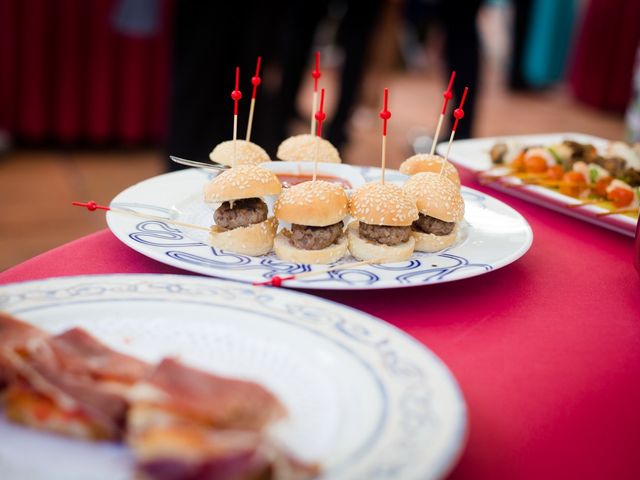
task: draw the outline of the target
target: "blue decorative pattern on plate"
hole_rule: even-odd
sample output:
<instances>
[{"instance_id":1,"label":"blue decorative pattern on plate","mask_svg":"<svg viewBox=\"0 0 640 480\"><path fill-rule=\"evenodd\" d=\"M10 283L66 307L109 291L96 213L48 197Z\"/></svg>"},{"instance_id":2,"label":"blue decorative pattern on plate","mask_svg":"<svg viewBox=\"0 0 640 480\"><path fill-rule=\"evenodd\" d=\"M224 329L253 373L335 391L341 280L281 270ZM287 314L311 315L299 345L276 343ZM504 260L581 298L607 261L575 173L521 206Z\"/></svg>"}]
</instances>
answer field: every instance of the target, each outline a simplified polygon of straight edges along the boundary
<instances>
[{"instance_id":1,"label":"blue decorative pattern on plate","mask_svg":"<svg viewBox=\"0 0 640 480\"><path fill-rule=\"evenodd\" d=\"M526 220L512 208L485 194L463 187L462 191L467 208L458 243L450 248L436 254L416 253L410 261L395 264L371 265L328 273L299 280L287 281L284 285L296 288L321 289L357 289L390 288L447 282L480 275L509 264L522 256L532 244L532 232ZM173 226L157 221L143 221L109 212L107 218L110 229L122 241L135 250L160 262L197 273L245 282L258 282L268 280L274 276L296 274L326 267L297 264L281 261L272 253L258 258L220 250L207 245L207 232ZM167 217L188 223L206 226L212 223L213 211L202 201L202 189L211 177L196 168L154 177L131 187L120 193L110 204L115 207L128 208L156 215L161 211L167 212ZM366 166L360 170L367 181L379 180L380 169ZM401 184L407 177L391 169L386 175L387 181ZM353 262L353 258L347 257L341 263ZM267 201L271 209L273 201Z\"/></svg>"},{"instance_id":2,"label":"blue decorative pattern on plate","mask_svg":"<svg viewBox=\"0 0 640 480\"><path fill-rule=\"evenodd\" d=\"M270 432L303 459L321 462L324 472L323 479L427 479L444 477L459 454L464 441L466 422L465 404L453 376L434 354L399 330L369 315L319 298L281 289L265 289L200 277L163 275L108 275L48 279L0 287L0 308L55 333L73 326L81 326L113 348L153 362L166 355L177 356L194 366L262 383L279 396L291 414ZM0 467L3 479L119 480L131 477L132 458L124 447L106 443L87 443L23 428L0 419Z\"/></svg>"}]
</instances>

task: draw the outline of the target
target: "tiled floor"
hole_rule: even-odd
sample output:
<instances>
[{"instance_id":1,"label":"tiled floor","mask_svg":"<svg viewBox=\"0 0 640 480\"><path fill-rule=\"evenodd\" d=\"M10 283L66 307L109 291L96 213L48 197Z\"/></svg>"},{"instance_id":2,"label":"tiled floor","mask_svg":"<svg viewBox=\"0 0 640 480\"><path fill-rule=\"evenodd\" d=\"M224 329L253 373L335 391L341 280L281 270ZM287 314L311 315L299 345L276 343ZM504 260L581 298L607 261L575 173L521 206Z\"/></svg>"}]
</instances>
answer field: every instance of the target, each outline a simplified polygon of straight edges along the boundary
<instances>
[{"instance_id":1,"label":"tiled floor","mask_svg":"<svg viewBox=\"0 0 640 480\"><path fill-rule=\"evenodd\" d=\"M0 158L0 269L5 269L42 252L107 226L103 214L91 213L70 207L70 201L91 199L106 203L121 190L141 180L162 173L164 162L159 151L111 151L99 152L77 151L28 151L20 150ZM498 76L494 75L486 79L482 92L473 92L480 97L475 135L483 136L564 131L577 131L614 139L623 139L624 127L623 118L597 112L576 104L561 89L538 94L516 94L505 91ZM388 164L392 169L410 154L408 139L417 128L426 128L431 133L436 121L443 87L433 74L401 74L369 81L371 89L380 90L383 82L392 90L393 115L388 138ZM377 108L361 107L355 117L351 143L343 153L346 162L359 165L376 164L380 161L380 141Z\"/></svg>"}]
</instances>

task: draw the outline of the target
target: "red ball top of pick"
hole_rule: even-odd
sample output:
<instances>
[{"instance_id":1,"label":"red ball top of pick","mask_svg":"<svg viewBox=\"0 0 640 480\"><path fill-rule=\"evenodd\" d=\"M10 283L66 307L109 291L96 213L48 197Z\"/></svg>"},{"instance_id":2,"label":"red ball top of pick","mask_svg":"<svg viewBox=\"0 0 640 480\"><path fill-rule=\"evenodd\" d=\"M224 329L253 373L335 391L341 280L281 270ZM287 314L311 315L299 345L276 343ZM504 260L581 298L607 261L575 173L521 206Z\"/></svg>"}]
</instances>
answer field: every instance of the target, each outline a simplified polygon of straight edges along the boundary
<instances>
[{"instance_id":1,"label":"red ball top of pick","mask_svg":"<svg viewBox=\"0 0 640 480\"><path fill-rule=\"evenodd\" d=\"M463 109L459 108L458 108L454 110L453 114L455 118L459 120L463 118L464 117L464 113Z\"/></svg>"}]
</instances>

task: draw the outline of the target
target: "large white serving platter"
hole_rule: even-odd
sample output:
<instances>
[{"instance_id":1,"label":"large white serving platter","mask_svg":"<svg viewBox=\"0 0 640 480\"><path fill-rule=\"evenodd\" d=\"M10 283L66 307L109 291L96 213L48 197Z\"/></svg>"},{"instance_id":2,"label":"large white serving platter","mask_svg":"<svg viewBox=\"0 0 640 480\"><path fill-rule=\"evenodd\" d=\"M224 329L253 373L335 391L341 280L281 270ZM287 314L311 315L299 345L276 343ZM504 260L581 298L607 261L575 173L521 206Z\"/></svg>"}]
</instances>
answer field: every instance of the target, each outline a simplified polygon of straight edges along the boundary
<instances>
[{"instance_id":1,"label":"large white serving platter","mask_svg":"<svg viewBox=\"0 0 640 480\"><path fill-rule=\"evenodd\" d=\"M173 275L106 275L58 278L0 286L0 309L54 333L79 325L111 347L150 362L172 355L191 365L220 374L257 381L273 391L286 406L290 414L270 432L302 459L321 463L324 479L431 479L444 477L458 457L465 439L466 411L461 393L451 373L433 353L412 338L387 323L353 309L308 295L285 289L267 289L202 277ZM133 458L124 446L107 443L89 443L24 428L5 421L0 413L0 477L4 480L122 480L132 478Z\"/></svg>"},{"instance_id":2,"label":"large white serving platter","mask_svg":"<svg viewBox=\"0 0 640 480\"><path fill-rule=\"evenodd\" d=\"M435 254L415 253L412 259L406 262L380 265L368 265L330 272L303 279L284 282L284 286L296 288L345 290L356 289L394 288L448 282L484 274L509 264L524 255L531 245L533 236L530 226L520 214L505 204L487 195L463 186L462 193L465 200L466 212L459 239L452 247ZM162 221L148 220L108 212L107 219L109 227L116 237L136 251L163 263L201 274L250 283L270 280L274 275L285 276L326 268L326 266L298 264L279 260L274 254L254 257L220 250L207 245L208 232L170 225ZM203 188L211 178L211 174L201 169L191 169L157 176L127 188L113 199L111 206L161 216L203 226L210 226L213 220L213 210L203 202ZM379 179L381 171L377 168L359 168L367 182ZM386 171L386 181L402 183L407 177L396 171ZM353 257L346 257L341 263L354 262ZM274 199L266 199L271 208Z\"/></svg>"},{"instance_id":3,"label":"large white serving platter","mask_svg":"<svg viewBox=\"0 0 640 480\"><path fill-rule=\"evenodd\" d=\"M594 205L588 205L577 208L568 208L568 205L579 203L576 199L547 188L535 185L522 185L520 180L514 177L511 182L498 181L489 183L492 188L539 205L629 236L635 236L637 220L629 216L621 214L598 217L598 213L607 212L605 208ZM561 133L492 137L461 140L453 142L449 158L456 165L478 173L489 170L493 167L489 153L490 149L497 143L501 142L527 146L544 146L556 144L566 140L592 144L600 151L604 151L610 141L599 137L578 133ZM448 145L444 142L438 145L437 152L444 155ZM517 183L519 188L512 188L511 183Z\"/></svg>"}]
</instances>

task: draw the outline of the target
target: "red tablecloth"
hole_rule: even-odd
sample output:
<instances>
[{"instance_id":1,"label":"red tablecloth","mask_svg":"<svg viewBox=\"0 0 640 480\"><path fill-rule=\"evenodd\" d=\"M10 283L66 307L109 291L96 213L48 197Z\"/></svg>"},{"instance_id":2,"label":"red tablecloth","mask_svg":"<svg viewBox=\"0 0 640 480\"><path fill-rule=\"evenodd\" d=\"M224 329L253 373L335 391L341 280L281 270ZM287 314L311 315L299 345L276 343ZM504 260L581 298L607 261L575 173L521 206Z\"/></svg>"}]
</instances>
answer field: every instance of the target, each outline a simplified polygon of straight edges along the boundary
<instances>
[{"instance_id":1,"label":"red tablecloth","mask_svg":"<svg viewBox=\"0 0 640 480\"><path fill-rule=\"evenodd\" d=\"M531 250L519 261L500 270L476 278L440 285L371 292L312 292L323 297L361 309L390 322L420 340L444 360L461 385L469 410L469 440L462 457L450 477L454 479L565 479L640 478L640 280L633 266L633 243L631 239L478 186L467 176L465 182L502 200L519 210L533 226L534 240ZM0 283L64 275L110 273L187 273L150 260L120 243L109 231L101 231L46 253L0 274Z\"/></svg>"}]
</instances>

